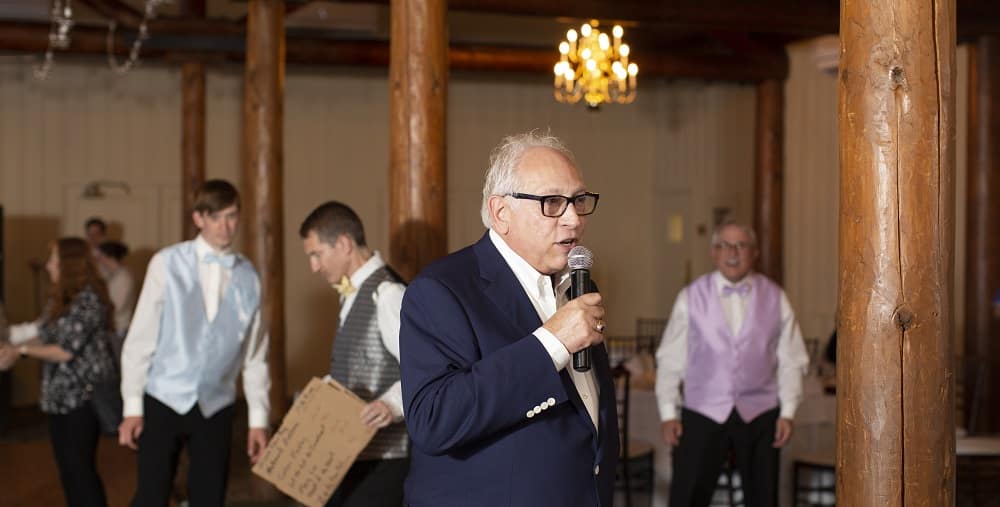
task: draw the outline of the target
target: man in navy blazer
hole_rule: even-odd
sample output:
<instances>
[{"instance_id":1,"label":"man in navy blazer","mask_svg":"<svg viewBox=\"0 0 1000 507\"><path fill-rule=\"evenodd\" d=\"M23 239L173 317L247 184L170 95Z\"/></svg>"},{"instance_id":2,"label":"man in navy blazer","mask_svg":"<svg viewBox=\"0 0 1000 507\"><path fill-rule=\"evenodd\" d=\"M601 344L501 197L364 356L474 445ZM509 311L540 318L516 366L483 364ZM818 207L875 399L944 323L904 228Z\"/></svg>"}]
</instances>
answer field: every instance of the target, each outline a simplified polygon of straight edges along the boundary
<instances>
[{"instance_id":1,"label":"man in navy blazer","mask_svg":"<svg viewBox=\"0 0 1000 507\"><path fill-rule=\"evenodd\" d=\"M494 151L484 185L482 215L488 231L477 243L435 262L420 273L407 289L402 303L400 336L402 388L406 421L413 445L410 471L405 486L405 503L413 507L564 506L611 506L618 453L618 435L614 388L603 342L604 310L600 295L594 292L566 302L568 251L580 242L587 216L596 209L598 194L587 192L571 153L554 137L532 133L509 137ZM582 373L569 366L572 353L592 345L592 370Z\"/></svg>"}]
</instances>

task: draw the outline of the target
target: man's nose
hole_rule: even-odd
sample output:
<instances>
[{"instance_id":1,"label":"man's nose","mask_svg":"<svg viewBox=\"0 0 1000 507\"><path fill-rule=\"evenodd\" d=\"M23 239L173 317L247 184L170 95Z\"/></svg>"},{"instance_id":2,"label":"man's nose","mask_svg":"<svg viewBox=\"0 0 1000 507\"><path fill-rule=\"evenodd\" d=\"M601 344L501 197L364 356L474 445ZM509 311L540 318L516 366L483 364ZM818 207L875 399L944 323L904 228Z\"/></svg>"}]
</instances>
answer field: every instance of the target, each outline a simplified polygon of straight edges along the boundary
<instances>
[{"instance_id":1,"label":"man's nose","mask_svg":"<svg viewBox=\"0 0 1000 507\"><path fill-rule=\"evenodd\" d=\"M575 207L572 203L569 203L564 213L560 218L561 223L565 225L570 226L577 225L582 222L582 217L577 214Z\"/></svg>"}]
</instances>

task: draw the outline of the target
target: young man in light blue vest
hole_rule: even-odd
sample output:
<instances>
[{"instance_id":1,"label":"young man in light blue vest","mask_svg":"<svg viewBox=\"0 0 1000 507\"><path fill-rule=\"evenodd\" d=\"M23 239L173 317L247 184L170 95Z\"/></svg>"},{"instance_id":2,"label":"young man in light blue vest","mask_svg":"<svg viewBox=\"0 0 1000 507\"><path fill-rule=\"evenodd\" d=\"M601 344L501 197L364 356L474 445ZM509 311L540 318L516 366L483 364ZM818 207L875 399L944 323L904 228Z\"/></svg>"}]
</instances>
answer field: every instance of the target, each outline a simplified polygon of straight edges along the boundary
<instances>
[{"instance_id":1,"label":"young man in light blue vest","mask_svg":"<svg viewBox=\"0 0 1000 507\"><path fill-rule=\"evenodd\" d=\"M119 429L119 443L138 450L138 482L132 507L167 506L180 452L186 444L191 461L188 476L188 497L191 507L224 505L225 498L237 375L242 370L249 422L247 453L252 464L259 458L267 442L270 380L266 360L268 337L259 322L260 283L256 270L246 258L230 250L239 220L240 205L238 191L227 181L209 180L197 192L192 217L200 232L196 239L176 244L157 252L151 261L122 352L122 392L125 417Z\"/></svg>"},{"instance_id":2,"label":"young man in light blue vest","mask_svg":"<svg viewBox=\"0 0 1000 507\"><path fill-rule=\"evenodd\" d=\"M299 231L311 270L333 286L341 295L339 324L331 355L329 375L368 403L359 414L359 418L377 433L352 466L326 507L397 507L403 504L403 485L409 466L408 440L403 418L399 363L399 342L400 308L405 287L400 278L380 257L367 246L361 220L351 208L339 202L331 201L316 208L303 222Z\"/></svg>"}]
</instances>

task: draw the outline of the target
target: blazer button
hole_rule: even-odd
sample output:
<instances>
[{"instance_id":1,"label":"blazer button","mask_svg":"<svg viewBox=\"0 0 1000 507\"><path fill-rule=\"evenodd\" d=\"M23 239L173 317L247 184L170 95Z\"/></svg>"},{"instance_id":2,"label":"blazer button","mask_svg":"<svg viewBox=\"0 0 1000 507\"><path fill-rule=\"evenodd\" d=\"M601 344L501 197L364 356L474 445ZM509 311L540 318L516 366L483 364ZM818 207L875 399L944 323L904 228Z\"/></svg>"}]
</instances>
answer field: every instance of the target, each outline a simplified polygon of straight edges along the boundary
<instances>
[{"instance_id":1,"label":"blazer button","mask_svg":"<svg viewBox=\"0 0 1000 507\"><path fill-rule=\"evenodd\" d=\"M556 401L554 398L550 397L549 399L548 397L547 403L550 407L555 405Z\"/></svg>"},{"instance_id":2,"label":"blazer button","mask_svg":"<svg viewBox=\"0 0 1000 507\"><path fill-rule=\"evenodd\" d=\"M535 413L533 410L529 410L528 412L527 410L526 416L527 418L531 418L534 417Z\"/></svg>"},{"instance_id":3,"label":"blazer button","mask_svg":"<svg viewBox=\"0 0 1000 507\"><path fill-rule=\"evenodd\" d=\"M538 414L542 411L542 408L539 406L535 406L533 409L533 413L537 415Z\"/></svg>"},{"instance_id":4,"label":"blazer button","mask_svg":"<svg viewBox=\"0 0 1000 507\"><path fill-rule=\"evenodd\" d=\"M594 468L594 474L595 476L599 475L600 469L599 465L596 465Z\"/></svg>"}]
</instances>

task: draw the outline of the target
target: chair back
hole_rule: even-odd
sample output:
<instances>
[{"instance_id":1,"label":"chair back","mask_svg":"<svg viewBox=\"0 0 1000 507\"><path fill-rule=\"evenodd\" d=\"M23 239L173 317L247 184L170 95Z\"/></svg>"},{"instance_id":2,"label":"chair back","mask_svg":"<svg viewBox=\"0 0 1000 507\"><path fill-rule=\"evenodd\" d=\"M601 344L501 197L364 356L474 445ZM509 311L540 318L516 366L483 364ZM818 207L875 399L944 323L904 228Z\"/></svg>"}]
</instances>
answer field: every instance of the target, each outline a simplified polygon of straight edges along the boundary
<instances>
[{"instance_id":1,"label":"chair back","mask_svg":"<svg viewBox=\"0 0 1000 507\"><path fill-rule=\"evenodd\" d=\"M656 318L640 317L636 319L636 337L642 351L646 351L654 356L661 340L668 321L666 318Z\"/></svg>"}]
</instances>

